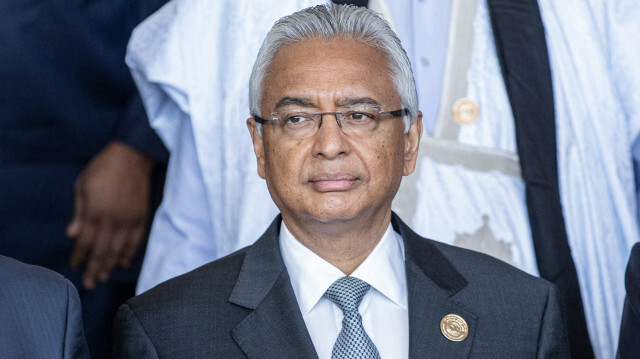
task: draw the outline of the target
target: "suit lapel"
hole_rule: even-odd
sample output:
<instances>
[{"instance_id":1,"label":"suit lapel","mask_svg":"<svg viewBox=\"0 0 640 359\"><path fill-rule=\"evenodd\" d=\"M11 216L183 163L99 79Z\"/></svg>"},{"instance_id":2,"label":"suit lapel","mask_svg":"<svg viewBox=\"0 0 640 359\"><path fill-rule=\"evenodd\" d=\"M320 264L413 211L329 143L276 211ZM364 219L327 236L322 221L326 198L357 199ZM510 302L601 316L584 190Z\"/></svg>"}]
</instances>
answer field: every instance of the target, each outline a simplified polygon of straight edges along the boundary
<instances>
[{"instance_id":1,"label":"suit lapel","mask_svg":"<svg viewBox=\"0 0 640 359\"><path fill-rule=\"evenodd\" d=\"M285 357L318 358L300 312L290 280L281 257L278 241L280 218L279 216L260 239L247 250L241 271L229 301L253 311L233 329L231 335L249 358L278 358ZM427 353L433 358L448 357L464 358L468 357L473 340L477 319L474 313L453 299L454 294L466 286L466 281L431 242L419 237L393 213L392 223L395 230L402 235L405 245L405 258L407 275L410 325L410 358L424 358ZM440 323L446 314L456 314L465 320L469 329L468 337L458 342L447 339L441 332Z\"/></svg>"},{"instance_id":2,"label":"suit lapel","mask_svg":"<svg viewBox=\"0 0 640 359\"><path fill-rule=\"evenodd\" d=\"M281 219L279 215L262 237L251 247L247 251L240 274L229 300L230 302L253 310L248 316L233 329L231 333L233 338L249 358L279 358L286 357L317 358L316 353L300 312L290 280L281 257L278 241L279 229Z\"/></svg>"},{"instance_id":3,"label":"suit lapel","mask_svg":"<svg viewBox=\"0 0 640 359\"><path fill-rule=\"evenodd\" d=\"M402 235L405 245L405 256L408 290L409 316L409 346L409 358L425 358L428 352L428 357L437 358L447 357L462 358L468 358L473 341L477 320L475 314L451 297L466 286L467 282L461 275L431 242L420 237L416 234L394 214L392 219L392 223L395 230ZM454 314L464 319L468 327L468 335L463 341L453 341L445 337L441 330L441 321L447 314Z\"/></svg>"}]
</instances>

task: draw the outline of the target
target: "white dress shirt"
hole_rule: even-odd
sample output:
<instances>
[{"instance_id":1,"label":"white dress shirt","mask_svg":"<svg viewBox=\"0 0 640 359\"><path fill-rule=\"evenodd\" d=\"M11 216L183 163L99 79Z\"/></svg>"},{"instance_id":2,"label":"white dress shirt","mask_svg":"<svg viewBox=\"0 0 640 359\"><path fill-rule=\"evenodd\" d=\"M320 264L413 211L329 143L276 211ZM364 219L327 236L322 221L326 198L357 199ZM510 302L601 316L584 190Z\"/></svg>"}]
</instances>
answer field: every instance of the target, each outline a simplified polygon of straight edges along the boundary
<instances>
[{"instance_id":1,"label":"white dress shirt","mask_svg":"<svg viewBox=\"0 0 640 359\"><path fill-rule=\"evenodd\" d=\"M404 259L404 246L401 236L395 233L390 225L372 252L351 275L367 282L372 287L364 296L359 308L365 330L376 346L382 358L407 358L409 347L409 330L407 286ZM320 257L295 239L283 222L281 227L279 240L283 259L289 274L301 313L319 358L331 358L331 352L342 326L343 313L341 309L323 295L332 283L346 274Z\"/></svg>"}]
</instances>

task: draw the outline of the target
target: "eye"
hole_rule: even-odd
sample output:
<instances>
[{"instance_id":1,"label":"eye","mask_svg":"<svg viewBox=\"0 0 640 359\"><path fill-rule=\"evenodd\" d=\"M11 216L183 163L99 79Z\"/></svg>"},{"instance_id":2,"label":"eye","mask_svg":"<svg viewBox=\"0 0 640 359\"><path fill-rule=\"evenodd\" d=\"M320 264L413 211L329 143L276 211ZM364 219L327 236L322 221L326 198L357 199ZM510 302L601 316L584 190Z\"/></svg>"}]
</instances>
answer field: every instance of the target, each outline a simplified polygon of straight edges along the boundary
<instances>
[{"instance_id":1,"label":"eye","mask_svg":"<svg viewBox=\"0 0 640 359\"><path fill-rule=\"evenodd\" d=\"M284 118L284 123L288 125L292 125L303 124L309 122L313 122L313 119L311 115L301 114L296 114L292 115L289 115Z\"/></svg>"},{"instance_id":2,"label":"eye","mask_svg":"<svg viewBox=\"0 0 640 359\"><path fill-rule=\"evenodd\" d=\"M345 118L346 118L354 122L365 122L371 120L376 120L376 116L374 114L365 112L353 112L345 114Z\"/></svg>"}]
</instances>

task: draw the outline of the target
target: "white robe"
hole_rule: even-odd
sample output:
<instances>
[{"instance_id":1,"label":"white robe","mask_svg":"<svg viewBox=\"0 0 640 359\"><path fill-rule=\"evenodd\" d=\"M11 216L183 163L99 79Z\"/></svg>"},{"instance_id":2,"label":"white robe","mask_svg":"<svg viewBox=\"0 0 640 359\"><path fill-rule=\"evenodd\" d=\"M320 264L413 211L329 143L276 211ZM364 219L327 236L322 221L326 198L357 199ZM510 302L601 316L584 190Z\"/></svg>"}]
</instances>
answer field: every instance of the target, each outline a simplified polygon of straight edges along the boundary
<instances>
[{"instance_id":1,"label":"white robe","mask_svg":"<svg viewBox=\"0 0 640 359\"><path fill-rule=\"evenodd\" d=\"M558 171L561 202L569 241L579 280L589 332L596 358L611 358L615 357L624 295L624 271L632 244L638 241L637 205L631 151L640 131L640 42L636 39L640 32L640 2L633 0L539 0L551 65L556 121ZM442 141L430 136L423 137L420 162L417 166L415 209L410 224L419 234L449 243L463 244L473 237L494 243L488 246L503 255L509 246L511 263L535 275L536 265L531 262L533 251L530 241L522 180L499 171L476 171L465 166L467 158L441 155L453 147L474 149L469 158L484 153L517 159L513 119L502 80L485 0L478 0L470 67L467 73L467 97L479 103L480 115L476 123L461 126L455 143L442 146ZM485 249L475 241L476 249Z\"/></svg>"}]
</instances>

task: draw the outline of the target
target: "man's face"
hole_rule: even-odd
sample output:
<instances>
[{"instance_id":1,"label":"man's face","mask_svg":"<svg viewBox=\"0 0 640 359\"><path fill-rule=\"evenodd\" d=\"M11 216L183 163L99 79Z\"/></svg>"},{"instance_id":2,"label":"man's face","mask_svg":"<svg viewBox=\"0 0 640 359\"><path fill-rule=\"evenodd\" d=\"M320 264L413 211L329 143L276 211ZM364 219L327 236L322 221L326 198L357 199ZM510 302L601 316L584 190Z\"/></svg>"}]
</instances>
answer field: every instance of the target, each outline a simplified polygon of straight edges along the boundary
<instances>
[{"instance_id":1,"label":"man's face","mask_svg":"<svg viewBox=\"0 0 640 359\"><path fill-rule=\"evenodd\" d=\"M376 129L367 136L353 136L342 132L333 114L322 116L322 124L314 135L302 139L284 136L274 123L264 124L262 138L257 134L252 117L247 122L251 132L258 161L258 174L266 180L271 196L281 211L285 220L302 221L314 220L323 222L344 221L362 216L377 215L389 212L403 174L407 175L414 170L422 119L417 119L405 135L403 117L392 117L380 122ZM377 48L349 39L328 40L310 39L280 48L265 79L261 103L262 117L271 118L271 114L293 104L302 104L316 112L336 112L348 104L363 102L376 104L386 111L402 109L402 104L391 79L386 61Z\"/></svg>"}]
</instances>

